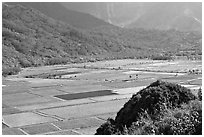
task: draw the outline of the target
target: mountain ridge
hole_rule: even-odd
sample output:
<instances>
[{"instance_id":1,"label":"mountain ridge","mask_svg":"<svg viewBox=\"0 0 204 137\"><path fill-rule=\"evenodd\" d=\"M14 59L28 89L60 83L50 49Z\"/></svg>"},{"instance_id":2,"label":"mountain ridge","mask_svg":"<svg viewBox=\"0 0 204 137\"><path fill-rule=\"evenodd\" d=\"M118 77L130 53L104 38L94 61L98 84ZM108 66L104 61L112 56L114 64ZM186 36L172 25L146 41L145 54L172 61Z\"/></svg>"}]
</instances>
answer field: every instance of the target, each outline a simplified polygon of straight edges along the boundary
<instances>
[{"instance_id":1,"label":"mountain ridge","mask_svg":"<svg viewBox=\"0 0 204 137\"><path fill-rule=\"evenodd\" d=\"M17 4L22 5L26 7L33 8L56 20L59 20L71 25L77 28L86 29L88 29L96 27L105 25L110 26L108 25L112 26L112 25L106 22L91 15L87 13L78 12L76 11L70 10L64 7L64 6L57 2L19 2L10 2L6 4L12 5L16 5ZM54 10L55 9L57 10Z\"/></svg>"}]
</instances>

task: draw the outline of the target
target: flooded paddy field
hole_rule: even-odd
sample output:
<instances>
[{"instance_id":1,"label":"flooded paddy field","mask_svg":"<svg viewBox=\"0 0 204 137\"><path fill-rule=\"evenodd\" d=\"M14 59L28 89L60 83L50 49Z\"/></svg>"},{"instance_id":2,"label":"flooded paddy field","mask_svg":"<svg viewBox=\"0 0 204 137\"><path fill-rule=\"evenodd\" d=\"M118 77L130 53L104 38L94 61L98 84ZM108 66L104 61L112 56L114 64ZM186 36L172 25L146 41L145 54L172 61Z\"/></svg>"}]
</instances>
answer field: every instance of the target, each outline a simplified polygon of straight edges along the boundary
<instances>
[{"instance_id":1,"label":"flooded paddy field","mask_svg":"<svg viewBox=\"0 0 204 137\"><path fill-rule=\"evenodd\" d=\"M81 126L83 125L83 131L90 128L93 129L104 123L104 119L101 119L101 117L113 116L133 94L144 88L158 79L175 83L191 88L193 93L198 93L196 92L202 85L202 61L192 61L188 60L182 61L178 60L174 61L164 61L142 60L126 59L124 60L118 60L104 61L62 65L38 67L36 68L25 68L17 75L7 77L2 79L2 101L3 127L8 128L9 132L20 132L25 129L36 129L40 127L43 127L41 133L48 134L47 129L43 130L43 128L47 128L47 124L53 128L53 132L60 129L54 128L58 125L62 126L62 130L68 130L80 132ZM77 126L76 125L72 127L71 121L74 120L78 121Z\"/></svg>"}]
</instances>

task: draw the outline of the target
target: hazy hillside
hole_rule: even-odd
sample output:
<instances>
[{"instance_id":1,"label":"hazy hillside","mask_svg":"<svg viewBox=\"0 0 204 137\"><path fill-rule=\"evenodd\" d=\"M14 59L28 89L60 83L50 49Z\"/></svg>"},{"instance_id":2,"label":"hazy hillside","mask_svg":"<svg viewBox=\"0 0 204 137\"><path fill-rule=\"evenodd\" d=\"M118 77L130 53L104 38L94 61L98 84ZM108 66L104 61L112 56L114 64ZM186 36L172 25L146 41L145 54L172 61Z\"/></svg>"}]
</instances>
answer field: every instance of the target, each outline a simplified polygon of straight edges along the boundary
<instances>
[{"instance_id":1,"label":"hazy hillside","mask_svg":"<svg viewBox=\"0 0 204 137\"><path fill-rule=\"evenodd\" d=\"M96 27L101 26L107 25L108 26L112 26L112 25L106 22L91 15L90 14L73 11L66 8L59 3L57 2L22 2L18 3L8 3L6 4L13 5L19 4L27 7L33 8L37 10L54 19L62 21L71 25L75 27L80 28L87 29Z\"/></svg>"},{"instance_id":2,"label":"hazy hillside","mask_svg":"<svg viewBox=\"0 0 204 137\"><path fill-rule=\"evenodd\" d=\"M136 27L141 27L161 29L168 29L173 28L178 30L187 31L193 30L196 31L200 31L201 33L202 27L202 8L201 3L155 3L157 4L152 4L151 8L150 8L139 18L135 21L128 25L127 27L135 28Z\"/></svg>"},{"instance_id":3,"label":"hazy hillside","mask_svg":"<svg viewBox=\"0 0 204 137\"><path fill-rule=\"evenodd\" d=\"M161 55L170 56L178 53L181 55L202 55L201 46L201 41L202 37L201 34L194 32L181 32L173 30L165 31L152 30L134 29L130 30L112 26L99 27L87 30L80 30L70 25L51 18L34 9L28 8L20 5L10 6L3 4L2 17L2 58L3 70L8 70L8 68L17 67L24 67L44 65L63 64L63 63L72 62L89 61L105 59L134 58L150 58L154 55ZM181 54L178 52L187 50Z\"/></svg>"},{"instance_id":4,"label":"hazy hillside","mask_svg":"<svg viewBox=\"0 0 204 137\"><path fill-rule=\"evenodd\" d=\"M176 2L172 3L168 2L160 3L162 2L156 2L152 3L150 2L146 3L140 2L101 2L103 3L95 2L90 3L63 3L63 5L69 9L82 12L91 14L97 17L107 21L115 25L122 26L128 28L142 28L149 29L147 28L162 29L175 29L188 31L191 30L201 31L202 25L202 3L197 2L193 2L189 3L185 2L180 3Z\"/></svg>"}]
</instances>

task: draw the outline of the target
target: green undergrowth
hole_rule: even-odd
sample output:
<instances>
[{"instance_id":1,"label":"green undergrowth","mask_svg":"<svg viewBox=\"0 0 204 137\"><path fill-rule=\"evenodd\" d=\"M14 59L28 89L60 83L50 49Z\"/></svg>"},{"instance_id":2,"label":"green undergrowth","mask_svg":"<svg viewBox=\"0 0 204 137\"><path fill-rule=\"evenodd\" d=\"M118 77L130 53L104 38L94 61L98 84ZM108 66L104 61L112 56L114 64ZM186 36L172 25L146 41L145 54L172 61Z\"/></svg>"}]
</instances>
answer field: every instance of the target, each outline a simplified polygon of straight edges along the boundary
<instances>
[{"instance_id":1,"label":"green undergrowth","mask_svg":"<svg viewBox=\"0 0 204 137\"><path fill-rule=\"evenodd\" d=\"M123 107L117 114L115 119L109 119L96 130L96 135L137 135L149 135L153 134L158 135L202 135L202 103L200 95L196 96L192 94L190 90L186 88L176 84L160 81L156 81L144 89L133 95L131 99L126 103L125 103Z\"/></svg>"}]
</instances>

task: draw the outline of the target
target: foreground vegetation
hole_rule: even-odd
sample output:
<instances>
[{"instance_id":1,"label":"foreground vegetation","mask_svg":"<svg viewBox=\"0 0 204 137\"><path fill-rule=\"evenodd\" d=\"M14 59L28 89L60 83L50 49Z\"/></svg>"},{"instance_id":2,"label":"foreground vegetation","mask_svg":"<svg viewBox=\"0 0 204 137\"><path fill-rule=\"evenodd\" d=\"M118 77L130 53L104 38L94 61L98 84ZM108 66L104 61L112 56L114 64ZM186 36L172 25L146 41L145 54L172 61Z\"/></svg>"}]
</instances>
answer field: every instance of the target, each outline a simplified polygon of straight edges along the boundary
<instances>
[{"instance_id":1,"label":"foreground vegetation","mask_svg":"<svg viewBox=\"0 0 204 137\"><path fill-rule=\"evenodd\" d=\"M75 28L66 23L55 20L43 14L36 10L18 5L9 6L3 3L2 10L2 57L3 75L11 74L15 74L16 70L19 70L24 67L50 65L80 62L114 59L135 58L168 59L172 59L171 57L175 55L182 56L202 56L201 47L201 41L202 37L200 33L194 32L181 32L174 30L163 31L155 30L133 29L129 30L113 26L103 26L86 30Z\"/></svg>"},{"instance_id":2,"label":"foreground vegetation","mask_svg":"<svg viewBox=\"0 0 204 137\"><path fill-rule=\"evenodd\" d=\"M123 107L117 114L115 120L110 118L108 119L106 123L102 124L96 131L96 135L150 135L154 134L159 135L202 135L202 95L200 89L198 96L193 95L190 90L186 88L179 85L161 81L156 81L134 95L132 97Z\"/></svg>"}]
</instances>

